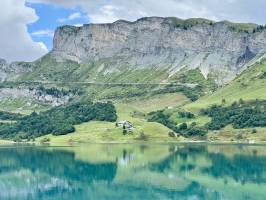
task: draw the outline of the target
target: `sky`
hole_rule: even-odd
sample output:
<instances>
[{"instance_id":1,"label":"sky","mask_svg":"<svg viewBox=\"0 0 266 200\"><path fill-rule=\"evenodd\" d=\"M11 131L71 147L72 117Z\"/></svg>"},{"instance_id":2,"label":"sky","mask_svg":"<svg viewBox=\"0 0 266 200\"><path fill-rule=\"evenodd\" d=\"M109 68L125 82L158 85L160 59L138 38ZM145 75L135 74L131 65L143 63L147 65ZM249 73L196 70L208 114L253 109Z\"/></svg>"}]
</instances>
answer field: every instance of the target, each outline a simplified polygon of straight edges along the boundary
<instances>
[{"instance_id":1,"label":"sky","mask_svg":"<svg viewBox=\"0 0 266 200\"><path fill-rule=\"evenodd\" d=\"M187 18L206 18L218 21L227 20L235 22L250 22L264 25L266 22L266 0L160 0L69 0L0 0L0 58L5 58L8 62L15 61L32 61L37 59L49 52L52 48L53 35L56 27L68 24L69 25L79 26L89 23L110 23L120 19L132 21L142 17L153 16Z\"/></svg>"}]
</instances>

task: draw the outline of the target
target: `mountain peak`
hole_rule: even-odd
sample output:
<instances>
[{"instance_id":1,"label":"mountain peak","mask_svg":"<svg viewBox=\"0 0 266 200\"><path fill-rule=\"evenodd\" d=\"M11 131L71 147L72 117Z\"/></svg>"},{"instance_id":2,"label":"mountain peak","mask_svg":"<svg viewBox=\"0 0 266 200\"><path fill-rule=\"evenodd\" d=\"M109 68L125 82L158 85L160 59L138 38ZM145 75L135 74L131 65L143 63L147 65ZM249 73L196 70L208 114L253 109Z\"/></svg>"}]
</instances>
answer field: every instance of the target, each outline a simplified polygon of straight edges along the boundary
<instances>
[{"instance_id":1,"label":"mountain peak","mask_svg":"<svg viewBox=\"0 0 266 200\"><path fill-rule=\"evenodd\" d=\"M160 17L145 17L132 22L120 20L110 24L90 24L80 27L68 26L60 27L56 30L54 40L54 47L52 53L54 56L83 63L99 61L108 59L113 64L109 67L108 72L120 71L124 68L137 69L147 69L154 68L162 70L166 70L170 77L182 69L194 69L199 68L202 73L206 78L209 76L215 77L218 84L223 84L233 79L236 75L246 68L249 61L258 55L266 51L266 32L264 28L258 29L258 25L246 23L234 23L225 21L219 22L215 22L211 20L199 18L182 19L171 17L166 18ZM246 56L248 47L248 54L253 56Z\"/></svg>"}]
</instances>

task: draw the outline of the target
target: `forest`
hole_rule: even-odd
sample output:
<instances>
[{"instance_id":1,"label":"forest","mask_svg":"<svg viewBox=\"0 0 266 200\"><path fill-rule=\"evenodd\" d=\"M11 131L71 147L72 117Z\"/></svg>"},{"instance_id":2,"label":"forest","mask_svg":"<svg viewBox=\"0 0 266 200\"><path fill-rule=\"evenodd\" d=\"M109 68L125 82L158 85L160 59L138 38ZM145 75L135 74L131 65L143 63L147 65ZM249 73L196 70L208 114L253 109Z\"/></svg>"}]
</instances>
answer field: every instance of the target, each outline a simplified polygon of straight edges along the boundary
<instances>
[{"instance_id":1,"label":"forest","mask_svg":"<svg viewBox=\"0 0 266 200\"><path fill-rule=\"evenodd\" d=\"M198 126L194 121L189 125L188 123L176 124L171 120L169 115L163 110L152 112L148 114L148 120L151 121L160 123L164 125L175 132L180 134L185 137L194 136L204 136L210 130L220 130L228 125L232 125L236 129L248 128L265 127L266 125L266 101L261 100L245 101L241 99L238 102L234 102L230 105L226 105L225 99L221 105L212 105L211 107L201 110L199 116L207 116L211 118L211 121L203 126ZM178 113L180 117L190 119L197 118L193 113L183 111Z\"/></svg>"},{"instance_id":2,"label":"forest","mask_svg":"<svg viewBox=\"0 0 266 200\"><path fill-rule=\"evenodd\" d=\"M266 101L261 100L247 101L241 99L237 102L233 102L230 106L220 105L214 105L209 108L201 110L201 114L204 115L211 117L211 122L206 125L208 129L213 130L217 130L221 129L230 124L232 124L234 128L239 129L243 128L258 127L262 127L266 126Z\"/></svg>"},{"instance_id":3,"label":"forest","mask_svg":"<svg viewBox=\"0 0 266 200\"><path fill-rule=\"evenodd\" d=\"M11 120L16 120L15 122L7 123L0 123L0 137L10 139L30 139L44 135L50 134L57 135L62 135L74 132L75 130L74 125L80 124L84 122L88 122L92 120L105 121L115 122L117 118L115 106L110 102L104 103L82 102L77 102L62 106L55 107L49 110L42 112L38 113L34 112L31 114L23 117L19 115L8 113L0 113L0 119Z\"/></svg>"}]
</instances>

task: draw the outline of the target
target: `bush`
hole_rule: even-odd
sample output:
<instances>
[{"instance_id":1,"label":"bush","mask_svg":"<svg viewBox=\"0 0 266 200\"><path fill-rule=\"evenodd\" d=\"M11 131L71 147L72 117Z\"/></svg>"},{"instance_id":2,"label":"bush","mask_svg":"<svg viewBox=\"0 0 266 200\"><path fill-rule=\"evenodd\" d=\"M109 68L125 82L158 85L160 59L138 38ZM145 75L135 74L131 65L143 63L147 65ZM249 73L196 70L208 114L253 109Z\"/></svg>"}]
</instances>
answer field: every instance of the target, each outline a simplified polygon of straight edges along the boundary
<instances>
[{"instance_id":1,"label":"bush","mask_svg":"<svg viewBox=\"0 0 266 200\"><path fill-rule=\"evenodd\" d=\"M195 118L195 115L193 113L189 112L178 112L179 116L182 118L186 118L190 119Z\"/></svg>"},{"instance_id":2,"label":"bush","mask_svg":"<svg viewBox=\"0 0 266 200\"><path fill-rule=\"evenodd\" d=\"M157 122L162 124L171 129L173 129L175 126L174 122L172 122L169 118L169 116L165 114L163 110L160 111L152 112L148 114L148 121Z\"/></svg>"},{"instance_id":3,"label":"bush","mask_svg":"<svg viewBox=\"0 0 266 200\"><path fill-rule=\"evenodd\" d=\"M22 118L23 116L20 114L16 113L12 113L8 112L0 111L0 120L18 120Z\"/></svg>"},{"instance_id":4,"label":"bush","mask_svg":"<svg viewBox=\"0 0 266 200\"><path fill-rule=\"evenodd\" d=\"M186 123L182 123L179 127L179 130L186 130L188 127Z\"/></svg>"},{"instance_id":5,"label":"bush","mask_svg":"<svg viewBox=\"0 0 266 200\"><path fill-rule=\"evenodd\" d=\"M147 141L148 139L148 138L144 133L143 131L142 131L139 136L138 139L141 140Z\"/></svg>"},{"instance_id":6,"label":"bush","mask_svg":"<svg viewBox=\"0 0 266 200\"><path fill-rule=\"evenodd\" d=\"M194 127L198 124L196 122L192 122L191 125L191 127Z\"/></svg>"},{"instance_id":7,"label":"bush","mask_svg":"<svg viewBox=\"0 0 266 200\"><path fill-rule=\"evenodd\" d=\"M171 131L168 133L169 138L170 137L176 137L177 135L175 132Z\"/></svg>"},{"instance_id":8,"label":"bush","mask_svg":"<svg viewBox=\"0 0 266 200\"><path fill-rule=\"evenodd\" d=\"M50 142L50 138L45 138L47 137L43 138L40 140L40 143L49 143Z\"/></svg>"},{"instance_id":9,"label":"bush","mask_svg":"<svg viewBox=\"0 0 266 200\"><path fill-rule=\"evenodd\" d=\"M123 133L122 131L123 135L125 135L127 134L127 130L125 129L123 129Z\"/></svg>"},{"instance_id":10,"label":"bush","mask_svg":"<svg viewBox=\"0 0 266 200\"><path fill-rule=\"evenodd\" d=\"M187 137L194 136L203 136L207 134L207 130L203 127L197 127L195 122L191 124L190 128L187 124L188 123L183 123L178 127L176 126L174 122L169 119L169 115L168 117L164 112L165 111L156 111L158 112L153 112L148 114L149 118L148 120L160 123L164 125L175 132L175 133L179 133L183 136ZM169 132L168 136L169 135L171 137Z\"/></svg>"}]
</instances>

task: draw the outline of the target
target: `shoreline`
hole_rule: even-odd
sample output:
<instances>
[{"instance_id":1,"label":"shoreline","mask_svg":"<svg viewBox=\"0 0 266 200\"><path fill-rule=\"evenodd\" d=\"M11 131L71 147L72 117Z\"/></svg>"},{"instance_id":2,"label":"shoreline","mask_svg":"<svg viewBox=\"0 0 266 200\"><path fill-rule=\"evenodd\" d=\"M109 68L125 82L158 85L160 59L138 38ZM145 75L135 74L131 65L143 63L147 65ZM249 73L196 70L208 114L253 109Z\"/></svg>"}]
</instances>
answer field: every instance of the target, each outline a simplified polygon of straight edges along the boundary
<instances>
[{"instance_id":1,"label":"shoreline","mask_svg":"<svg viewBox=\"0 0 266 200\"><path fill-rule=\"evenodd\" d=\"M164 145L181 144L179 145L186 144L196 144L217 145L266 145L266 140L265 142L247 141L207 141L201 140L181 141L161 141L163 142L157 141L124 141L126 142L120 141L109 141L111 142L106 141L98 142L100 141L90 142L61 142L63 143L57 142L47 142L43 143L39 142L17 142L6 140L0 140L0 147L2 146L19 145L48 146L68 146L87 145L100 144L105 145L103 144L110 145L117 145L126 144L135 145L133 144L140 145Z\"/></svg>"}]
</instances>

